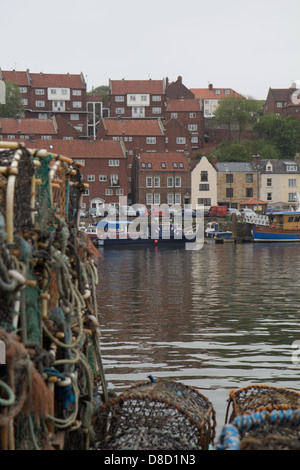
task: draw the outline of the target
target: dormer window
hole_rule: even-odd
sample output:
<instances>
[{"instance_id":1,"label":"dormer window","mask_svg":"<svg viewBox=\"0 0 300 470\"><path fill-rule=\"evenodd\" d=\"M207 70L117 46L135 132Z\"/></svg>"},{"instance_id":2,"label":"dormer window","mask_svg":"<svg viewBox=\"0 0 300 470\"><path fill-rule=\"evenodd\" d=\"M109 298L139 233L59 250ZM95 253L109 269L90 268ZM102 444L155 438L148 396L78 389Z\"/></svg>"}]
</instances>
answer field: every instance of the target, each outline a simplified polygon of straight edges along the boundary
<instances>
[{"instance_id":1,"label":"dormer window","mask_svg":"<svg viewBox=\"0 0 300 470\"><path fill-rule=\"evenodd\" d=\"M272 170L272 165L270 164L269 163L266 167L266 171L269 172L273 171Z\"/></svg>"},{"instance_id":2,"label":"dormer window","mask_svg":"<svg viewBox=\"0 0 300 470\"><path fill-rule=\"evenodd\" d=\"M297 165L289 164L291 165L286 165L286 171L290 171L295 172L297 171Z\"/></svg>"}]
</instances>

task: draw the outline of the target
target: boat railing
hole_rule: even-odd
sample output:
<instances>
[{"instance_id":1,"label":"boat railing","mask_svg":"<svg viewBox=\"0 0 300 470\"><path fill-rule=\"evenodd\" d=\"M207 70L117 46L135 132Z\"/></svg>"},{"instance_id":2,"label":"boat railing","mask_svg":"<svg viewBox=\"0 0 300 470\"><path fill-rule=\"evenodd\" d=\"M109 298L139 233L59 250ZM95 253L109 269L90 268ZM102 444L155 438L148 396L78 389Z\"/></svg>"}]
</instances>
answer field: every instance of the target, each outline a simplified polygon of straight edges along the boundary
<instances>
[{"instance_id":1,"label":"boat railing","mask_svg":"<svg viewBox=\"0 0 300 470\"><path fill-rule=\"evenodd\" d=\"M247 214L244 216L244 220L247 224L248 223L256 225L269 226L269 220L268 216L264 215L256 214L250 214L252 215Z\"/></svg>"}]
</instances>

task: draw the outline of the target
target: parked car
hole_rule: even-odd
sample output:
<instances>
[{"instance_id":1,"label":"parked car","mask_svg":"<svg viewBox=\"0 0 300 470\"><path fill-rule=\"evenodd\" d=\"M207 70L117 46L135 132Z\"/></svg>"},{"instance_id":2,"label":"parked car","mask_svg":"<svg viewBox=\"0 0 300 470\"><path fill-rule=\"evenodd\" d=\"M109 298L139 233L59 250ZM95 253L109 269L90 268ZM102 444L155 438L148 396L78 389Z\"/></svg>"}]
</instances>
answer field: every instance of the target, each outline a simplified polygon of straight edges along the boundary
<instances>
[{"instance_id":1,"label":"parked car","mask_svg":"<svg viewBox=\"0 0 300 470\"><path fill-rule=\"evenodd\" d=\"M244 215L254 215L255 217L256 213L251 209L247 208L243 208L242 210L241 208L241 214Z\"/></svg>"},{"instance_id":2,"label":"parked car","mask_svg":"<svg viewBox=\"0 0 300 470\"><path fill-rule=\"evenodd\" d=\"M214 114L210 113L206 113L205 115L204 113L204 118L213 118L216 116Z\"/></svg>"},{"instance_id":3,"label":"parked car","mask_svg":"<svg viewBox=\"0 0 300 470\"><path fill-rule=\"evenodd\" d=\"M237 209L233 208L229 208L228 210L228 214L230 214L230 215L234 213L238 216L241 216L241 212Z\"/></svg>"}]
</instances>

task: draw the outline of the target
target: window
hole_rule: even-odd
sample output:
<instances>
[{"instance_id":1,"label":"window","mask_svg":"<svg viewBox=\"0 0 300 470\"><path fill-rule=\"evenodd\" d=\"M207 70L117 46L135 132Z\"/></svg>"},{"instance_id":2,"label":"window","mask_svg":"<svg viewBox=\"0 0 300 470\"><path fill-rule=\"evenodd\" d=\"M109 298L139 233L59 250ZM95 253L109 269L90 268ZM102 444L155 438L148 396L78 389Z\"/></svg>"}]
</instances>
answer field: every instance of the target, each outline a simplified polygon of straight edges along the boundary
<instances>
[{"instance_id":1,"label":"window","mask_svg":"<svg viewBox=\"0 0 300 470\"><path fill-rule=\"evenodd\" d=\"M267 195L267 201L271 201L272 199L272 193L268 192Z\"/></svg>"},{"instance_id":2,"label":"window","mask_svg":"<svg viewBox=\"0 0 300 470\"><path fill-rule=\"evenodd\" d=\"M147 101L147 95L141 95L141 102L143 102Z\"/></svg>"},{"instance_id":3,"label":"window","mask_svg":"<svg viewBox=\"0 0 300 470\"><path fill-rule=\"evenodd\" d=\"M196 136L192 136L191 139L191 143L198 143L198 137Z\"/></svg>"},{"instance_id":4,"label":"window","mask_svg":"<svg viewBox=\"0 0 300 470\"><path fill-rule=\"evenodd\" d=\"M152 187L152 177L146 177L146 187Z\"/></svg>"},{"instance_id":5,"label":"window","mask_svg":"<svg viewBox=\"0 0 300 470\"><path fill-rule=\"evenodd\" d=\"M72 90L72 95L75 96L81 96L81 90Z\"/></svg>"},{"instance_id":6,"label":"window","mask_svg":"<svg viewBox=\"0 0 300 470\"><path fill-rule=\"evenodd\" d=\"M178 167L177 162L173 162L173 168L177 168Z\"/></svg>"},{"instance_id":7,"label":"window","mask_svg":"<svg viewBox=\"0 0 300 470\"><path fill-rule=\"evenodd\" d=\"M105 195L110 196L114 195L113 194L113 189L109 188L105 189Z\"/></svg>"},{"instance_id":8,"label":"window","mask_svg":"<svg viewBox=\"0 0 300 470\"><path fill-rule=\"evenodd\" d=\"M277 102L276 106L279 108L283 107L282 106L282 102Z\"/></svg>"},{"instance_id":9,"label":"window","mask_svg":"<svg viewBox=\"0 0 300 470\"><path fill-rule=\"evenodd\" d=\"M215 94L220 94L221 93L220 89L216 89L215 92Z\"/></svg>"},{"instance_id":10,"label":"window","mask_svg":"<svg viewBox=\"0 0 300 470\"><path fill-rule=\"evenodd\" d=\"M160 204L160 195L159 193L155 193L154 196L154 204Z\"/></svg>"},{"instance_id":11,"label":"window","mask_svg":"<svg viewBox=\"0 0 300 470\"><path fill-rule=\"evenodd\" d=\"M186 144L186 138L184 137L177 137L176 139L176 143L179 144Z\"/></svg>"},{"instance_id":12,"label":"window","mask_svg":"<svg viewBox=\"0 0 300 470\"><path fill-rule=\"evenodd\" d=\"M194 112L190 112L189 114L189 118L196 118L196 113Z\"/></svg>"},{"instance_id":13,"label":"window","mask_svg":"<svg viewBox=\"0 0 300 470\"><path fill-rule=\"evenodd\" d=\"M152 100L158 102L156 101L161 101L161 96L159 95L153 95L152 98Z\"/></svg>"},{"instance_id":14,"label":"window","mask_svg":"<svg viewBox=\"0 0 300 470\"><path fill-rule=\"evenodd\" d=\"M109 166L119 166L119 160L117 159L113 159L109 160Z\"/></svg>"},{"instance_id":15,"label":"window","mask_svg":"<svg viewBox=\"0 0 300 470\"><path fill-rule=\"evenodd\" d=\"M38 115L38 119L47 119L47 113L39 113Z\"/></svg>"},{"instance_id":16,"label":"window","mask_svg":"<svg viewBox=\"0 0 300 470\"><path fill-rule=\"evenodd\" d=\"M134 95L130 95L129 98L130 101L136 101L136 96Z\"/></svg>"},{"instance_id":17,"label":"window","mask_svg":"<svg viewBox=\"0 0 300 470\"><path fill-rule=\"evenodd\" d=\"M50 94L52 95L56 95L56 89L52 88L51 90L50 88Z\"/></svg>"},{"instance_id":18,"label":"window","mask_svg":"<svg viewBox=\"0 0 300 470\"><path fill-rule=\"evenodd\" d=\"M44 107L45 105L45 101L36 101L35 103L36 107Z\"/></svg>"},{"instance_id":19,"label":"window","mask_svg":"<svg viewBox=\"0 0 300 470\"><path fill-rule=\"evenodd\" d=\"M226 197L228 198L232 198L233 196L233 188L226 188Z\"/></svg>"},{"instance_id":20,"label":"window","mask_svg":"<svg viewBox=\"0 0 300 470\"><path fill-rule=\"evenodd\" d=\"M29 105L28 104L28 99L21 99L21 102L23 106Z\"/></svg>"},{"instance_id":21,"label":"window","mask_svg":"<svg viewBox=\"0 0 300 470\"><path fill-rule=\"evenodd\" d=\"M153 107L152 109L152 113L155 114L161 114L161 107Z\"/></svg>"},{"instance_id":22,"label":"window","mask_svg":"<svg viewBox=\"0 0 300 470\"><path fill-rule=\"evenodd\" d=\"M171 113L171 118L177 119L178 117L178 113L173 113L175 112Z\"/></svg>"},{"instance_id":23,"label":"window","mask_svg":"<svg viewBox=\"0 0 300 470\"><path fill-rule=\"evenodd\" d=\"M19 87L20 93L27 93L27 87L21 87L23 86Z\"/></svg>"},{"instance_id":24,"label":"window","mask_svg":"<svg viewBox=\"0 0 300 470\"><path fill-rule=\"evenodd\" d=\"M125 108L121 107L122 108L117 107L119 108L116 108L116 114L124 114L125 112Z\"/></svg>"},{"instance_id":25,"label":"window","mask_svg":"<svg viewBox=\"0 0 300 470\"><path fill-rule=\"evenodd\" d=\"M146 137L146 143L149 144L156 144L156 137Z\"/></svg>"},{"instance_id":26,"label":"window","mask_svg":"<svg viewBox=\"0 0 300 470\"><path fill-rule=\"evenodd\" d=\"M175 187L181 187L181 177L175 177Z\"/></svg>"},{"instance_id":27,"label":"window","mask_svg":"<svg viewBox=\"0 0 300 470\"><path fill-rule=\"evenodd\" d=\"M86 188L83 193L83 196L89 196L89 190L90 189Z\"/></svg>"},{"instance_id":28,"label":"window","mask_svg":"<svg viewBox=\"0 0 300 470\"><path fill-rule=\"evenodd\" d=\"M230 90L229 89L225 89L224 92L224 94L230 94Z\"/></svg>"},{"instance_id":29,"label":"window","mask_svg":"<svg viewBox=\"0 0 300 470\"><path fill-rule=\"evenodd\" d=\"M90 182L95 181L95 175L88 175L87 177L87 181Z\"/></svg>"},{"instance_id":30,"label":"window","mask_svg":"<svg viewBox=\"0 0 300 470\"><path fill-rule=\"evenodd\" d=\"M188 126L188 130L191 131L197 131L198 127L197 128L197 124L189 124Z\"/></svg>"},{"instance_id":31,"label":"window","mask_svg":"<svg viewBox=\"0 0 300 470\"><path fill-rule=\"evenodd\" d=\"M290 164L292 165L286 165L286 171L297 171L297 165L296 165Z\"/></svg>"},{"instance_id":32,"label":"window","mask_svg":"<svg viewBox=\"0 0 300 470\"><path fill-rule=\"evenodd\" d=\"M11 140L15 139L15 135L9 135L6 137L10 140Z\"/></svg>"},{"instance_id":33,"label":"window","mask_svg":"<svg viewBox=\"0 0 300 470\"><path fill-rule=\"evenodd\" d=\"M115 101L118 102L124 102L124 96L118 95L115 96Z\"/></svg>"},{"instance_id":34,"label":"window","mask_svg":"<svg viewBox=\"0 0 300 470\"><path fill-rule=\"evenodd\" d=\"M176 193L175 196L175 204L181 204L181 195L180 193Z\"/></svg>"},{"instance_id":35,"label":"window","mask_svg":"<svg viewBox=\"0 0 300 470\"><path fill-rule=\"evenodd\" d=\"M296 193L289 193L288 196L288 201L291 202L295 202L296 200Z\"/></svg>"},{"instance_id":36,"label":"window","mask_svg":"<svg viewBox=\"0 0 300 470\"><path fill-rule=\"evenodd\" d=\"M198 205L202 205L203 204L205 206L211 206L211 198L198 198L198 203L197 201Z\"/></svg>"},{"instance_id":37,"label":"window","mask_svg":"<svg viewBox=\"0 0 300 470\"><path fill-rule=\"evenodd\" d=\"M272 170L272 165L267 165L266 167L266 171L269 172L273 171Z\"/></svg>"},{"instance_id":38,"label":"window","mask_svg":"<svg viewBox=\"0 0 300 470\"><path fill-rule=\"evenodd\" d=\"M146 203L147 205L151 205L153 201L153 195L151 193L147 193L146 196Z\"/></svg>"},{"instance_id":39,"label":"window","mask_svg":"<svg viewBox=\"0 0 300 470\"><path fill-rule=\"evenodd\" d=\"M267 180L267 187L271 187L272 185L272 180L273 179L269 178Z\"/></svg>"},{"instance_id":40,"label":"window","mask_svg":"<svg viewBox=\"0 0 300 470\"><path fill-rule=\"evenodd\" d=\"M246 174L246 183L253 183L253 174Z\"/></svg>"},{"instance_id":41,"label":"window","mask_svg":"<svg viewBox=\"0 0 300 470\"><path fill-rule=\"evenodd\" d=\"M209 191L209 184L199 184L199 190L202 191Z\"/></svg>"},{"instance_id":42,"label":"window","mask_svg":"<svg viewBox=\"0 0 300 470\"><path fill-rule=\"evenodd\" d=\"M179 168L184 168L184 166L183 162L179 162Z\"/></svg>"},{"instance_id":43,"label":"window","mask_svg":"<svg viewBox=\"0 0 300 470\"><path fill-rule=\"evenodd\" d=\"M79 114L70 114L70 120L79 120Z\"/></svg>"},{"instance_id":44,"label":"window","mask_svg":"<svg viewBox=\"0 0 300 470\"><path fill-rule=\"evenodd\" d=\"M144 170L146 167L146 166L145 162L143 162L142 161L141 166Z\"/></svg>"},{"instance_id":45,"label":"window","mask_svg":"<svg viewBox=\"0 0 300 470\"><path fill-rule=\"evenodd\" d=\"M288 182L288 186L291 187L296 187L296 179L289 179Z\"/></svg>"},{"instance_id":46,"label":"window","mask_svg":"<svg viewBox=\"0 0 300 470\"><path fill-rule=\"evenodd\" d=\"M161 162L161 166L164 170L166 167L166 166L165 162Z\"/></svg>"},{"instance_id":47,"label":"window","mask_svg":"<svg viewBox=\"0 0 300 470\"><path fill-rule=\"evenodd\" d=\"M152 163L148 162L147 164L147 168L151 169L152 167Z\"/></svg>"},{"instance_id":48,"label":"window","mask_svg":"<svg viewBox=\"0 0 300 470\"><path fill-rule=\"evenodd\" d=\"M118 174L111 174L110 177L110 185L113 186L119 186L119 181Z\"/></svg>"},{"instance_id":49,"label":"window","mask_svg":"<svg viewBox=\"0 0 300 470\"><path fill-rule=\"evenodd\" d=\"M43 89L35 89L35 95L44 95L45 94L45 90Z\"/></svg>"},{"instance_id":50,"label":"window","mask_svg":"<svg viewBox=\"0 0 300 470\"><path fill-rule=\"evenodd\" d=\"M119 141L120 139L120 137L118 136L113 136L112 140L115 141Z\"/></svg>"},{"instance_id":51,"label":"window","mask_svg":"<svg viewBox=\"0 0 300 470\"><path fill-rule=\"evenodd\" d=\"M167 202L169 205L174 203L174 197L173 193L169 193L168 195L167 193Z\"/></svg>"},{"instance_id":52,"label":"window","mask_svg":"<svg viewBox=\"0 0 300 470\"><path fill-rule=\"evenodd\" d=\"M167 187L173 187L173 177L168 177L167 180Z\"/></svg>"},{"instance_id":53,"label":"window","mask_svg":"<svg viewBox=\"0 0 300 470\"><path fill-rule=\"evenodd\" d=\"M63 140L73 140L73 137L71 136L65 136L64 135Z\"/></svg>"},{"instance_id":54,"label":"window","mask_svg":"<svg viewBox=\"0 0 300 470\"><path fill-rule=\"evenodd\" d=\"M46 135L42 135L41 138L41 140L52 140L52 136Z\"/></svg>"},{"instance_id":55,"label":"window","mask_svg":"<svg viewBox=\"0 0 300 470\"><path fill-rule=\"evenodd\" d=\"M154 177L154 187L160 187L160 177Z\"/></svg>"},{"instance_id":56,"label":"window","mask_svg":"<svg viewBox=\"0 0 300 470\"><path fill-rule=\"evenodd\" d=\"M116 195L119 195L120 196L124 194L124 190L121 188L117 188L116 191Z\"/></svg>"},{"instance_id":57,"label":"window","mask_svg":"<svg viewBox=\"0 0 300 470\"><path fill-rule=\"evenodd\" d=\"M99 181L103 182L107 181L107 175L105 175L101 174L100 176L99 174Z\"/></svg>"},{"instance_id":58,"label":"window","mask_svg":"<svg viewBox=\"0 0 300 470\"><path fill-rule=\"evenodd\" d=\"M246 197L253 197L253 188L246 188Z\"/></svg>"},{"instance_id":59,"label":"window","mask_svg":"<svg viewBox=\"0 0 300 470\"><path fill-rule=\"evenodd\" d=\"M233 175L231 174L226 174L226 183L233 183Z\"/></svg>"},{"instance_id":60,"label":"window","mask_svg":"<svg viewBox=\"0 0 300 470\"><path fill-rule=\"evenodd\" d=\"M201 181L208 181L208 172L206 171L201 171Z\"/></svg>"},{"instance_id":61,"label":"window","mask_svg":"<svg viewBox=\"0 0 300 470\"><path fill-rule=\"evenodd\" d=\"M82 102L80 101L73 101L73 108L81 108L82 106Z\"/></svg>"}]
</instances>

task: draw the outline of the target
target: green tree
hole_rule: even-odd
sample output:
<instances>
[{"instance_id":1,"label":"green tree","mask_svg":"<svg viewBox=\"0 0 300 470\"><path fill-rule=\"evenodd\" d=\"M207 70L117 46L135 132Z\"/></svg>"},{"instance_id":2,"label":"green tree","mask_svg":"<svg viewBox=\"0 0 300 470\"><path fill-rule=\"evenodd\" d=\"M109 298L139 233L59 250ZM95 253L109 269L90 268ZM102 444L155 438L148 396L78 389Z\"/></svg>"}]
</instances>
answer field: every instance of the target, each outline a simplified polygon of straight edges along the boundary
<instances>
[{"instance_id":1,"label":"green tree","mask_svg":"<svg viewBox=\"0 0 300 470\"><path fill-rule=\"evenodd\" d=\"M241 134L246 128L249 123L253 122L262 111L262 103L250 97L248 98L232 96L222 100L217 109L215 115L216 122L227 125L229 132L229 139L231 139L231 125L235 122L238 126L238 140L240 140Z\"/></svg>"},{"instance_id":2,"label":"green tree","mask_svg":"<svg viewBox=\"0 0 300 470\"><path fill-rule=\"evenodd\" d=\"M259 122L255 124L254 128L258 133L260 138L264 139L269 144L273 145L280 153L280 158L292 157L297 152L299 152L300 146L300 121L292 117L287 117L270 114L260 118Z\"/></svg>"},{"instance_id":3,"label":"green tree","mask_svg":"<svg viewBox=\"0 0 300 470\"><path fill-rule=\"evenodd\" d=\"M0 105L0 117L9 118L15 118L24 114L24 108L22 104L22 99L20 91L18 85L9 81L5 81L6 89L6 104Z\"/></svg>"}]
</instances>

